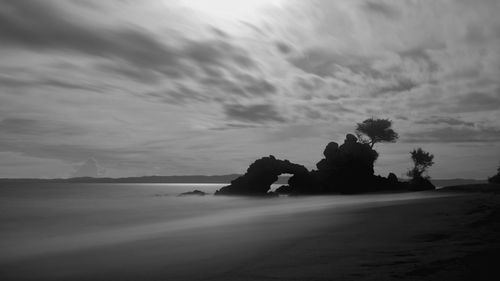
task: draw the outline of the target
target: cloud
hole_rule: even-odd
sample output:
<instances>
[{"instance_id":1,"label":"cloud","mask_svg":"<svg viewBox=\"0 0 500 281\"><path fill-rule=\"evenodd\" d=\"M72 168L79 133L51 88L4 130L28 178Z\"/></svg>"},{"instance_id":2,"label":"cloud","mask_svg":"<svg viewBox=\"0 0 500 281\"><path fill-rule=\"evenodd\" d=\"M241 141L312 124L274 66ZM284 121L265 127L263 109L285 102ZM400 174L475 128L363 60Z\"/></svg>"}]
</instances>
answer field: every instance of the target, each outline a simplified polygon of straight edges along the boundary
<instances>
[{"instance_id":1,"label":"cloud","mask_svg":"<svg viewBox=\"0 0 500 281\"><path fill-rule=\"evenodd\" d=\"M459 126L474 127L475 123L471 122L467 122L457 118L442 116L433 116L414 122L417 124L429 125L433 125L444 124L454 126Z\"/></svg>"},{"instance_id":2,"label":"cloud","mask_svg":"<svg viewBox=\"0 0 500 281\"><path fill-rule=\"evenodd\" d=\"M260 126L252 124L238 123L227 123L222 126L213 128L210 128L210 130L224 130L241 129L248 129L259 128Z\"/></svg>"},{"instance_id":3,"label":"cloud","mask_svg":"<svg viewBox=\"0 0 500 281\"><path fill-rule=\"evenodd\" d=\"M473 92L457 97L455 104L451 110L458 112L473 112L492 111L496 111L500 109L500 88L498 88L495 93L491 93Z\"/></svg>"},{"instance_id":4,"label":"cloud","mask_svg":"<svg viewBox=\"0 0 500 281\"><path fill-rule=\"evenodd\" d=\"M255 63L242 48L232 45L225 41L221 40L209 40L207 41L192 41L185 43L184 51L184 55L194 61L202 65L221 65L227 60L241 67L250 68L255 67Z\"/></svg>"},{"instance_id":5,"label":"cloud","mask_svg":"<svg viewBox=\"0 0 500 281\"><path fill-rule=\"evenodd\" d=\"M340 71L342 67L348 69L353 73L360 75L377 78L381 76L381 73L372 67L374 59L372 58L361 56L354 53L344 53L329 51L322 48L312 48L305 50L300 54L289 58L290 63L291 63L298 68L308 73L311 73L321 77L335 77L336 73Z\"/></svg>"},{"instance_id":6,"label":"cloud","mask_svg":"<svg viewBox=\"0 0 500 281\"><path fill-rule=\"evenodd\" d=\"M242 84L244 91L254 96L264 96L278 92L277 91L277 87L273 84L267 80L262 78L257 78L251 75L245 74L237 76L238 84Z\"/></svg>"},{"instance_id":7,"label":"cloud","mask_svg":"<svg viewBox=\"0 0 500 281\"><path fill-rule=\"evenodd\" d=\"M451 143L455 142L458 143L477 142L481 143L488 142L496 142L500 141L500 130L496 128L480 128L474 129L470 128L444 127L445 128L425 129L422 131L409 133L405 134L404 141L409 142L423 142L446 143Z\"/></svg>"},{"instance_id":8,"label":"cloud","mask_svg":"<svg viewBox=\"0 0 500 281\"><path fill-rule=\"evenodd\" d=\"M256 104L250 105L232 104L224 105L224 110L227 117L231 120L235 120L255 123L259 123L276 122L281 123L286 122L286 118L281 115L273 105L267 104Z\"/></svg>"},{"instance_id":9,"label":"cloud","mask_svg":"<svg viewBox=\"0 0 500 281\"><path fill-rule=\"evenodd\" d=\"M21 88L29 87L33 88L48 87L52 87L64 89L75 90L93 91L96 92L103 90L103 88L96 85L80 83L77 83L73 81L64 81L59 79L51 78L42 78L26 79L16 78L5 76L0 76L0 87Z\"/></svg>"},{"instance_id":10,"label":"cloud","mask_svg":"<svg viewBox=\"0 0 500 281\"><path fill-rule=\"evenodd\" d=\"M162 91L150 92L143 95L153 99L155 101L159 101L165 103L171 104L182 105L192 102L197 102L206 103L212 100L210 97L202 92L196 91L184 85L180 84L176 84L175 88Z\"/></svg>"},{"instance_id":11,"label":"cloud","mask_svg":"<svg viewBox=\"0 0 500 281\"><path fill-rule=\"evenodd\" d=\"M144 29L128 25L116 27L91 26L80 23L64 17L61 10L48 2L32 1L3 1L0 5L0 37L4 48L13 47L47 52L64 51L99 57L103 59L112 59L119 63L127 62L131 66L150 72L152 70L173 78L177 78L187 75L192 76L193 66L214 65L234 65L247 68L255 67L255 63L245 50L224 40L182 40L178 46L169 45L158 39L158 36ZM123 65L119 67L106 67L117 73L142 80L147 79L154 79L152 74L146 76L129 68L120 69Z\"/></svg>"},{"instance_id":12,"label":"cloud","mask_svg":"<svg viewBox=\"0 0 500 281\"><path fill-rule=\"evenodd\" d=\"M21 47L39 51L69 51L106 58L113 58L127 61L132 64L143 67L151 67L167 75L178 75L181 67L175 50L158 41L153 35L143 30L128 28L111 29L109 28L84 26L61 16L63 14L59 9L48 2L34 1L3 1L0 5L0 37L4 46Z\"/></svg>"},{"instance_id":13,"label":"cloud","mask_svg":"<svg viewBox=\"0 0 500 281\"><path fill-rule=\"evenodd\" d=\"M99 177L104 176L105 172L105 170L101 167L100 166L96 159L92 158L89 158L89 159L78 167L72 175L72 177Z\"/></svg>"},{"instance_id":14,"label":"cloud","mask_svg":"<svg viewBox=\"0 0 500 281\"><path fill-rule=\"evenodd\" d=\"M292 48L289 44L282 42L276 42L276 47L280 53L284 54L288 54L292 52Z\"/></svg>"},{"instance_id":15,"label":"cloud","mask_svg":"<svg viewBox=\"0 0 500 281\"><path fill-rule=\"evenodd\" d=\"M390 94L404 92L408 92L412 90L413 89L418 87L418 84L407 78L399 78L401 79L396 79L396 81L391 83L390 85L382 86L378 88L374 91L372 92L372 96L376 97L379 96L386 94Z\"/></svg>"},{"instance_id":16,"label":"cloud","mask_svg":"<svg viewBox=\"0 0 500 281\"><path fill-rule=\"evenodd\" d=\"M36 137L44 136L63 135L78 135L84 133L81 128L77 128L75 127L60 121L51 121L53 122L32 119L26 118L18 118L14 117L12 118L5 118L0 121L0 132L4 137L11 136L28 135Z\"/></svg>"},{"instance_id":17,"label":"cloud","mask_svg":"<svg viewBox=\"0 0 500 281\"><path fill-rule=\"evenodd\" d=\"M401 16L400 15L399 11L394 7L385 3L381 2L368 1L363 5L363 9L367 12L385 17L386 18L393 19L397 19Z\"/></svg>"},{"instance_id":18,"label":"cloud","mask_svg":"<svg viewBox=\"0 0 500 281\"><path fill-rule=\"evenodd\" d=\"M149 84L156 84L162 80L162 76L157 72L151 69L145 68L138 68L133 65L129 63L123 62L124 63L116 62L103 62L95 65L96 71L101 71L109 75L111 73L115 74L119 77L129 79L131 79L140 83Z\"/></svg>"},{"instance_id":19,"label":"cloud","mask_svg":"<svg viewBox=\"0 0 500 281\"><path fill-rule=\"evenodd\" d=\"M401 51L396 52L403 60L405 59L410 60L416 62L423 62L427 67L429 72L436 72L439 68L439 64L436 62L434 60L428 52L431 49L440 49L444 47L441 45L434 46L424 47L420 46L414 47Z\"/></svg>"}]
</instances>

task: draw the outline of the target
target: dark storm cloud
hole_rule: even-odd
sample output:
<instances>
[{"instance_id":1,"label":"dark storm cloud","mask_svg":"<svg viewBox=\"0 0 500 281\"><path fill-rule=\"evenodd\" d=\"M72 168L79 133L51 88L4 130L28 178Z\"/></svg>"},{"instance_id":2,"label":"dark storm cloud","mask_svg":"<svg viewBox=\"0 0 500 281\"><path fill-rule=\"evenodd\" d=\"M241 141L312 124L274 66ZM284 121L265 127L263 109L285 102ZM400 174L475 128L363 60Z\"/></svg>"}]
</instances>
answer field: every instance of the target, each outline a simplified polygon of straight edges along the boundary
<instances>
[{"instance_id":1,"label":"dark storm cloud","mask_svg":"<svg viewBox=\"0 0 500 281\"><path fill-rule=\"evenodd\" d=\"M380 15L387 18L392 19L396 19L400 17L400 12L394 7L390 5L380 2L368 1L363 5L363 9L369 13Z\"/></svg>"},{"instance_id":2,"label":"dark storm cloud","mask_svg":"<svg viewBox=\"0 0 500 281\"><path fill-rule=\"evenodd\" d=\"M227 117L232 120L237 120L241 121L258 123L277 122L286 122L286 118L283 117L273 105L269 104L255 104L251 105L231 104L224 105L224 110Z\"/></svg>"},{"instance_id":3,"label":"dark storm cloud","mask_svg":"<svg viewBox=\"0 0 500 281\"><path fill-rule=\"evenodd\" d=\"M457 118L442 116L433 116L414 122L417 124L429 125L433 125L444 124L454 126L461 126L474 127L475 123L471 122L467 122Z\"/></svg>"},{"instance_id":4,"label":"dark storm cloud","mask_svg":"<svg viewBox=\"0 0 500 281\"><path fill-rule=\"evenodd\" d=\"M412 133L407 133L403 140L407 142L428 142L445 143L458 142L456 143L465 142L495 142L500 141L500 130L497 128L483 128L475 129L469 128L443 127L445 128L428 129L423 131Z\"/></svg>"}]
</instances>

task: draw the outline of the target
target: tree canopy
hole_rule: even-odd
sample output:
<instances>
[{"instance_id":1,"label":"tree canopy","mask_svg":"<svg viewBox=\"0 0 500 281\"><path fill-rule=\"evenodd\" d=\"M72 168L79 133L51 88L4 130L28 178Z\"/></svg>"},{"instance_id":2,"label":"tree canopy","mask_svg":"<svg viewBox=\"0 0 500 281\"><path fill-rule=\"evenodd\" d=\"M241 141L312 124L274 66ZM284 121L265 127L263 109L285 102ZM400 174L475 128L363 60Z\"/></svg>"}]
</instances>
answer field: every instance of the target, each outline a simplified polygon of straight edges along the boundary
<instances>
[{"instance_id":1,"label":"tree canopy","mask_svg":"<svg viewBox=\"0 0 500 281\"><path fill-rule=\"evenodd\" d=\"M418 178L422 177L422 175L428 168L434 164L433 160L434 156L428 152L427 152L421 149L423 148L418 148L410 152L412 160L414 164L414 166L408 173L408 175L414 178Z\"/></svg>"},{"instance_id":2,"label":"tree canopy","mask_svg":"<svg viewBox=\"0 0 500 281\"><path fill-rule=\"evenodd\" d=\"M361 123L357 123L356 132L359 138L370 144L373 149L374 144L380 142L395 142L399 137L397 133L392 129L392 121L388 119L378 119L370 118L365 120ZM368 140L364 139L368 137Z\"/></svg>"}]
</instances>

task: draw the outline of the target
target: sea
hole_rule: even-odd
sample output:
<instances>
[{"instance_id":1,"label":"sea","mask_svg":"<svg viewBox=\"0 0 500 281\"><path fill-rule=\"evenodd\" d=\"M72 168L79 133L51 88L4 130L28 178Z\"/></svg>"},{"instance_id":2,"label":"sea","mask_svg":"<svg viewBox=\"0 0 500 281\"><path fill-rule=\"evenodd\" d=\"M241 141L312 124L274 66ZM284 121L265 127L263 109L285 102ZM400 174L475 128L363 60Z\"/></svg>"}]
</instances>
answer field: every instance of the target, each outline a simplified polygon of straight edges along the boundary
<instances>
[{"instance_id":1,"label":"sea","mask_svg":"<svg viewBox=\"0 0 500 281\"><path fill-rule=\"evenodd\" d=\"M353 205L366 204L376 204L439 196L434 193L411 193L294 197L257 198L218 196L211 195L218 189L227 184L202 184L198 183L186 184L169 184L51 183L13 183L0 185L0 264L33 257L113 244L164 237L178 233L191 233L205 229L221 227L228 229L249 222L263 221L265 218L278 217L286 219L288 225L293 225L293 219L298 214L321 210L326 208L335 209ZM181 193L197 189L209 193L205 196L177 196ZM279 184L271 186L276 189Z\"/></svg>"}]
</instances>

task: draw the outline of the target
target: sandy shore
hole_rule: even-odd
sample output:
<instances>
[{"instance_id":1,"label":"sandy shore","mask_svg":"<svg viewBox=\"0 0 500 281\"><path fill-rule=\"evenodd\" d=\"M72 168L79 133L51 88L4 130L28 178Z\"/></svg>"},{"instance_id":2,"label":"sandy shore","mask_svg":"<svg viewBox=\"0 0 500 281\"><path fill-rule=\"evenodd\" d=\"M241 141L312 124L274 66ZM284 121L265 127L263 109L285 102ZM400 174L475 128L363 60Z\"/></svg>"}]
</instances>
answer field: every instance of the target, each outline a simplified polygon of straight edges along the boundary
<instances>
[{"instance_id":1,"label":"sandy shore","mask_svg":"<svg viewBox=\"0 0 500 281\"><path fill-rule=\"evenodd\" d=\"M98 244L91 247L74 245L63 251L47 253L33 251L31 255L0 260L0 280L402 280L499 280L500 275L495 260L499 259L500 239L500 195L490 194L464 194L449 193L454 196L405 200L376 201L334 208L324 208L299 212L272 213L267 216L248 217L244 222L231 222L204 225L198 228L128 240L116 235L117 242L112 244L113 236L105 236L110 242Z\"/></svg>"}]
</instances>

